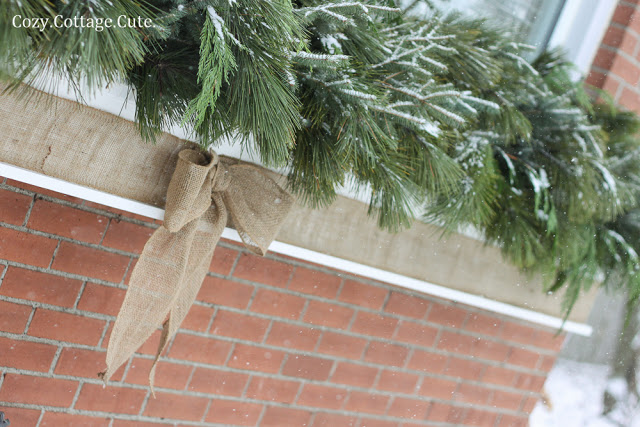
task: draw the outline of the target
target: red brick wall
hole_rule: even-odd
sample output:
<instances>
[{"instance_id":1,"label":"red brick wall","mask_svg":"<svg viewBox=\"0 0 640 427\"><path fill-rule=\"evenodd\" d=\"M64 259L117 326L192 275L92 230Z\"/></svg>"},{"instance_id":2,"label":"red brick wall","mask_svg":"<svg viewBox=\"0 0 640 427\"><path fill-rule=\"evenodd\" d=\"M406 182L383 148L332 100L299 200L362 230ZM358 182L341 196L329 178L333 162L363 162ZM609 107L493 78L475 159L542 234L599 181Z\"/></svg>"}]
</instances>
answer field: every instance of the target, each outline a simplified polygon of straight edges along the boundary
<instances>
[{"instance_id":1,"label":"red brick wall","mask_svg":"<svg viewBox=\"0 0 640 427\"><path fill-rule=\"evenodd\" d=\"M160 363L156 379L156 399L151 397L145 382L159 334L151 338L105 389L95 374L104 369L105 349L111 327L124 295L129 274L144 243L156 225L142 217L0 178L0 408L16 427L53 426L257 426L404 427L462 425L495 426L524 426L564 339L543 328L274 254L259 259L231 242L221 242L195 305Z\"/></svg>"},{"instance_id":2,"label":"red brick wall","mask_svg":"<svg viewBox=\"0 0 640 427\"><path fill-rule=\"evenodd\" d=\"M640 111L640 0L623 0L618 3L611 22L605 34L600 47L593 62L591 71L587 79L587 83L603 89L612 95L617 104L639 113Z\"/></svg>"}]
</instances>

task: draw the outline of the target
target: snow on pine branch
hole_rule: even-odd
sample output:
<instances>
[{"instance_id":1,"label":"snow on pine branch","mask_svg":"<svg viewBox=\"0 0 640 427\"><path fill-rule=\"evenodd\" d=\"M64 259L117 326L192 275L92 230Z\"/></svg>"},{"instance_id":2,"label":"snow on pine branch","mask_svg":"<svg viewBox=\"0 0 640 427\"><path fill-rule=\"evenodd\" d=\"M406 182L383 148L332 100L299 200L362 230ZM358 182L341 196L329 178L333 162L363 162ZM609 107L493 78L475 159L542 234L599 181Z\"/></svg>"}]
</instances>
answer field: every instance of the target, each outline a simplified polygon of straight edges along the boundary
<instances>
[{"instance_id":1,"label":"snow on pine branch","mask_svg":"<svg viewBox=\"0 0 640 427\"><path fill-rule=\"evenodd\" d=\"M328 54L320 54L312 53L304 51L300 51L296 52L291 52L291 58L294 58L306 60L328 62L333 62L337 63L348 60L349 56L345 55L341 55L335 54L334 55Z\"/></svg>"}]
</instances>

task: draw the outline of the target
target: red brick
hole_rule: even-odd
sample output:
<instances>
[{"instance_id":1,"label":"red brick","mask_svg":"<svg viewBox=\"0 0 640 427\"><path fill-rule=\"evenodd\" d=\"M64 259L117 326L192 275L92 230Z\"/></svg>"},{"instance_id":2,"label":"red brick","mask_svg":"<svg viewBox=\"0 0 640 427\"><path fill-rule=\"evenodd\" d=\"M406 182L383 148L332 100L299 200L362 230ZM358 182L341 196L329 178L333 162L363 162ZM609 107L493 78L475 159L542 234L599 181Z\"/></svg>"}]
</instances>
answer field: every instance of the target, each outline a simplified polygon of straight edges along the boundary
<instances>
[{"instance_id":1,"label":"red brick","mask_svg":"<svg viewBox=\"0 0 640 427\"><path fill-rule=\"evenodd\" d=\"M429 326L426 326L416 322L402 321L398 327L397 331L393 339L400 341L425 347L430 347L435 343L435 339L438 331L437 329Z\"/></svg>"},{"instance_id":2,"label":"red brick","mask_svg":"<svg viewBox=\"0 0 640 427\"><path fill-rule=\"evenodd\" d=\"M622 78L626 82L633 86L636 86L640 77L640 67L626 59L624 56L618 55L615 59L610 69L610 72Z\"/></svg>"},{"instance_id":3,"label":"red brick","mask_svg":"<svg viewBox=\"0 0 640 427\"><path fill-rule=\"evenodd\" d=\"M206 276L201 287L197 297L198 301L213 303L218 305L232 307L244 310L247 306L254 291L254 286L239 283L224 279L208 276Z\"/></svg>"},{"instance_id":4,"label":"red brick","mask_svg":"<svg viewBox=\"0 0 640 427\"><path fill-rule=\"evenodd\" d=\"M284 352L263 348L237 344L227 366L234 368L271 373L277 373L280 369L285 354Z\"/></svg>"},{"instance_id":5,"label":"red brick","mask_svg":"<svg viewBox=\"0 0 640 427\"><path fill-rule=\"evenodd\" d=\"M457 389L458 383L454 381L446 380L437 378L425 377L420 387L419 394L426 397L444 400L452 400L456 389Z\"/></svg>"},{"instance_id":6,"label":"red brick","mask_svg":"<svg viewBox=\"0 0 640 427\"><path fill-rule=\"evenodd\" d=\"M379 379L377 387L380 390L410 394L414 394L417 389L417 384L419 377L418 375L388 370L383 370Z\"/></svg>"},{"instance_id":7,"label":"red brick","mask_svg":"<svg viewBox=\"0 0 640 427\"><path fill-rule=\"evenodd\" d=\"M497 418L497 414L491 412L485 411L470 407L467 411L464 417L464 424L471 426L494 426L496 422Z\"/></svg>"},{"instance_id":8,"label":"red brick","mask_svg":"<svg viewBox=\"0 0 640 427\"><path fill-rule=\"evenodd\" d=\"M540 370L547 373L550 372L554 365L556 360L556 357L552 356L542 356L542 359L540 363L539 370Z\"/></svg>"},{"instance_id":9,"label":"red brick","mask_svg":"<svg viewBox=\"0 0 640 427\"><path fill-rule=\"evenodd\" d=\"M499 422L498 427L528 427L528 417L520 417L506 414L502 414Z\"/></svg>"},{"instance_id":10,"label":"red brick","mask_svg":"<svg viewBox=\"0 0 640 427\"><path fill-rule=\"evenodd\" d=\"M425 418L430 405L429 401L423 400L411 399L399 397L395 397L390 407L387 415L392 416L411 419L417 419L421 420Z\"/></svg>"},{"instance_id":11,"label":"red brick","mask_svg":"<svg viewBox=\"0 0 640 427\"><path fill-rule=\"evenodd\" d=\"M210 334L226 336L251 341L261 342L266 332L270 322L269 320L239 313L235 313L223 310L219 310L210 329Z\"/></svg>"},{"instance_id":12,"label":"red brick","mask_svg":"<svg viewBox=\"0 0 640 427\"><path fill-rule=\"evenodd\" d=\"M103 389L103 385L95 384L89 384L85 383L82 387L81 392L75 405L75 409L105 412L121 413L126 414L137 414L140 410L142 404L145 398L147 391L143 390L119 387L112 385Z\"/></svg>"},{"instance_id":13,"label":"red brick","mask_svg":"<svg viewBox=\"0 0 640 427\"><path fill-rule=\"evenodd\" d=\"M501 362L505 361L511 350L510 346L500 343L484 339L480 339L475 344L470 355L481 359L490 360Z\"/></svg>"},{"instance_id":14,"label":"red brick","mask_svg":"<svg viewBox=\"0 0 640 427\"><path fill-rule=\"evenodd\" d=\"M427 321L455 328L460 328L464 322L468 314L467 310L453 306L435 303L432 303L431 307L427 316Z\"/></svg>"},{"instance_id":15,"label":"red brick","mask_svg":"<svg viewBox=\"0 0 640 427\"><path fill-rule=\"evenodd\" d=\"M263 289L258 290L251 306L252 311L268 315L293 319L298 319L305 305L305 299L296 296L290 295L275 291Z\"/></svg>"},{"instance_id":16,"label":"red brick","mask_svg":"<svg viewBox=\"0 0 640 427\"><path fill-rule=\"evenodd\" d=\"M426 419L430 421L441 422L445 422L449 420L449 416L451 412L456 410L456 408L450 405L438 402L433 402L431 405Z\"/></svg>"},{"instance_id":17,"label":"red brick","mask_svg":"<svg viewBox=\"0 0 640 427\"><path fill-rule=\"evenodd\" d=\"M341 277L305 268L299 267L294 272L289 288L291 290L331 299L335 298L342 280Z\"/></svg>"},{"instance_id":18,"label":"red brick","mask_svg":"<svg viewBox=\"0 0 640 427\"><path fill-rule=\"evenodd\" d=\"M557 331L551 332L546 330L538 329L536 332L536 336L535 345L549 350L558 351L562 349L564 343L565 337L564 333L557 334Z\"/></svg>"},{"instance_id":19,"label":"red brick","mask_svg":"<svg viewBox=\"0 0 640 427\"><path fill-rule=\"evenodd\" d=\"M235 250L226 248L225 247L217 246L214 253L209 269L210 272L226 275L230 274L231 270L239 252Z\"/></svg>"},{"instance_id":20,"label":"red brick","mask_svg":"<svg viewBox=\"0 0 640 427\"><path fill-rule=\"evenodd\" d=\"M121 420L115 419L113 423L112 427L167 427L167 424L162 424L146 422L136 421ZM183 427L182 425L179 426Z\"/></svg>"},{"instance_id":21,"label":"red brick","mask_svg":"<svg viewBox=\"0 0 640 427\"><path fill-rule=\"evenodd\" d=\"M443 331L440 336L437 346L438 349L463 354L470 355L475 345L480 338L449 331Z\"/></svg>"},{"instance_id":22,"label":"red brick","mask_svg":"<svg viewBox=\"0 0 640 427\"><path fill-rule=\"evenodd\" d=\"M442 373L444 370L447 363L447 356L435 353L418 350L414 350L413 354L408 364L408 368L410 369L433 373Z\"/></svg>"},{"instance_id":23,"label":"red brick","mask_svg":"<svg viewBox=\"0 0 640 427\"><path fill-rule=\"evenodd\" d=\"M602 87L603 90L612 95L615 96L621 84L621 80L615 76L611 75L608 75Z\"/></svg>"},{"instance_id":24,"label":"red brick","mask_svg":"<svg viewBox=\"0 0 640 427\"><path fill-rule=\"evenodd\" d=\"M135 219L149 223L161 223L161 221L156 221L152 218L141 215L118 209L107 206L100 204L88 201L84 201L84 206L104 211L113 214L108 216L115 216L114 220L119 221L123 217L131 218Z\"/></svg>"},{"instance_id":25,"label":"red brick","mask_svg":"<svg viewBox=\"0 0 640 427\"><path fill-rule=\"evenodd\" d=\"M204 363L207 364L222 365L225 361L231 349L231 343L209 338L188 335L180 333L176 335L169 353L170 357Z\"/></svg>"},{"instance_id":26,"label":"red brick","mask_svg":"<svg viewBox=\"0 0 640 427\"><path fill-rule=\"evenodd\" d=\"M527 350L513 347L507 359L507 363L524 367L532 369L536 369L540 355L537 353Z\"/></svg>"},{"instance_id":27,"label":"red brick","mask_svg":"<svg viewBox=\"0 0 640 427\"><path fill-rule=\"evenodd\" d=\"M598 50L593 62L592 66L598 67L604 70L609 70L615 58L616 54L614 50L608 49L604 47L600 47Z\"/></svg>"},{"instance_id":28,"label":"red brick","mask_svg":"<svg viewBox=\"0 0 640 427\"><path fill-rule=\"evenodd\" d=\"M78 198L67 195L32 185L10 179L8 179L6 183L7 185L18 188L21 188L28 191L34 192L38 194L48 196L59 199L68 201L74 203L81 203L84 201Z\"/></svg>"},{"instance_id":29,"label":"red brick","mask_svg":"<svg viewBox=\"0 0 640 427\"><path fill-rule=\"evenodd\" d=\"M520 411L525 413L528 414L532 412L538 401L538 399L534 397L525 397L521 408Z\"/></svg>"},{"instance_id":30,"label":"red brick","mask_svg":"<svg viewBox=\"0 0 640 427\"><path fill-rule=\"evenodd\" d=\"M345 362L339 362L332 377L331 382L335 383L355 386L364 388L368 388L372 386L378 373L378 369L366 366Z\"/></svg>"},{"instance_id":31,"label":"red brick","mask_svg":"<svg viewBox=\"0 0 640 427\"><path fill-rule=\"evenodd\" d=\"M4 412L7 420L11 422L11 426L22 427L36 427L40 416L41 412L40 410L35 410L12 407L4 407L0 404L0 411Z\"/></svg>"},{"instance_id":32,"label":"red brick","mask_svg":"<svg viewBox=\"0 0 640 427\"><path fill-rule=\"evenodd\" d=\"M426 299L393 291L386 305L385 310L387 312L399 315L422 319L425 315L430 303Z\"/></svg>"},{"instance_id":33,"label":"red brick","mask_svg":"<svg viewBox=\"0 0 640 427\"><path fill-rule=\"evenodd\" d=\"M510 369L500 367L492 366L488 366L483 374L481 381L487 383L507 386L511 386L513 385L518 374L517 372Z\"/></svg>"},{"instance_id":34,"label":"red brick","mask_svg":"<svg viewBox=\"0 0 640 427\"><path fill-rule=\"evenodd\" d=\"M208 402L207 398L157 392L155 398L149 398L143 415L154 417L177 419L192 421L200 421L207 409Z\"/></svg>"},{"instance_id":35,"label":"red brick","mask_svg":"<svg viewBox=\"0 0 640 427\"><path fill-rule=\"evenodd\" d=\"M498 336L500 330L502 326L502 320L497 318L497 317L485 315L477 313L470 313L467 321L465 327L467 331L475 332L483 335L492 336Z\"/></svg>"},{"instance_id":36,"label":"red brick","mask_svg":"<svg viewBox=\"0 0 640 427\"><path fill-rule=\"evenodd\" d=\"M15 225L22 225L29 208L33 199L31 197L8 190L0 189L0 222L3 222Z\"/></svg>"},{"instance_id":37,"label":"red brick","mask_svg":"<svg viewBox=\"0 0 640 427\"><path fill-rule=\"evenodd\" d=\"M334 414L324 413L316 413L313 423L312 427L355 427L358 419L354 416L347 416Z\"/></svg>"},{"instance_id":38,"label":"red brick","mask_svg":"<svg viewBox=\"0 0 640 427\"><path fill-rule=\"evenodd\" d=\"M34 205L30 214L27 226L29 228L77 240L95 244L99 243L102 237L108 223L108 218L89 212L42 200L37 200Z\"/></svg>"},{"instance_id":39,"label":"red brick","mask_svg":"<svg viewBox=\"0 0 640 427\"><path fill-rule=\"evenodd\" d=\"M522 399L522 395L520 394L507 392L499 390L495 390L492 397L491 402L491 406L508 410L517 411L520 407Z\"/></svg>"},{"instance_id":40,"label":"red brick","mask_svg":"<svg viewBox=\"0 0 640 427\"><path fill-rule=\"evenodd\" d=\"M106 353L84 349L70 348L63 348L55 368L55 373L59 375L66 375L80 377L98 379L98 372L103 372L106 368ZM122 376L124 369L123 365L110 380L114 381L118 381Z\"/></svg>"},{"instance_id":41,"label":"red brick","mask_svg":"<svg viewBox=\"0 0 640 427\"><path fill-rule=\"evenodd\" d=\"M310 301L310 302L304 317L304 321L310 323L318 325L342 329L346 329L348 326L354 313L354 310L334 304L316 301Z\"/></svg>"},{"instance_id":42,"label":"red brick","mask_svg":"<svg viewBox=\"0 0 640 427\"><path fill-rule=\"evenodd\" d=\"M157 352L161 334L161 330L158 329L152 333L152 334L135 353L142 354L151 355L155 356ZM113 322L110 322L106 333L101 345L102 348L107 348L113 326ZM163 354L166 354L166 350L165 350Z\"/></svg>"},{"instance_id":43,"label":"red brick","mask_svg":"<svg viewBox=\"0 0 640 427\"><path fill-rule=\"evenodd\" d=\"M640 95L638 91L629 89L625 87L622 92L618 101L619 104L639 114L640 114Z\"/></svg>"},{"instance_id":44,"label":"red brick","mask_svg":"<svg viewBox=\"0 0 640 427\"><path fill-rule=\"evenodd\" d=\"M327 380L333 363L331 360L319 358L311 356L295 355L290 354L282 370L283 375L322 381Z\"/></svg>"},{"instance_id":45,"label":"red brick","mask_svg":"<svg viewBox=\"0 0 640 427\"><path fill-rule=\"evenodd\" d=\"M363 418L360 427L397 427L398 424L396 422L380 420L376 419L371 419ZM406 426L405 422L402 427Z\"/></svg>"},{"instance_id":46,"label":"red brick","mask_svg":"<svg viewBox=\"0 0 640 427\"><path fill-rule=\"evenodd\" d=\"M282 262L264 258L255 255L243 253L240 257L237 264L233 276L239 278L278 287L286 287L293 270L293 266L286 264Z\"/></svg>"},{"instance_id":47,"label":"red brick","mask_svg":"<svg viewBox=\"0 0 640 427\"><path fill-rule=\"evenodd\" d=\"M0 391L0 401L59 407L68 407L72 403L78 384L76 381L31 376L7 373L2 384Z\"/></svg>"},{"instance_id":48,"label":"red brick","mask_svg":"<svg viewBox=\"0 0 640 427\"><path fill-rule=\"evenodd\" d=\"M351 331L367 335L376 336L383 338L391 338L398 324L398 320L388 316L384 316L372 313L362 312L358 312L355 320L351 328Z\"/></svg>"},{"instance_id":49,"label":"red brick","mask_svg":"<svg viewBox=\"0 0 640 427\"><path fill-rule=\"evenodd\" d=\"M345 280L344 284L338 299L341 301L368 308L376 310L381 309L385 301L389 291L381 287L366 284L352 280Z\"/></svg>"},{"instance_id":50,"label":"red brick","mask_svg":"<svg viewBox=\"0 0 640 427\"><path fill-rule=\"evenodd\" d=\"M348 411L369 413L372 414L384 414L388 405L389 397L384 395L358 391L351 391L348 399L345 405L344 409Z\"/></svg>"},{"instance_id":51,"label":"red brick","mask_svg":"<svg viewBox=\"0 0 640 427\"><path fill-rule=\"evenodd\" d=\"M210 408L206 417L205 421L209 423L217 423L227 425L256 426L261 413L263 409L263 405L253 403L233 401L221 400L212 400Z\"/></svg>"},{"instance_id":52,"label":"red brick","mask_svg":"<svg viewBox=\"0 0 640 427\"><path fill-rule=\"evenodd\" d=\"M18 334L22 334L24 331L31 313L32 308L29 306L4 301L0 301L0 331Z\"/></svg>"},{"instance_id":53,"label":"red brick","mask_svg":"<svg viewBox=\"0 0 640 427\"><path fill-rule=\"evenodd\" d=\"M367 344L366 340L342 334L326 331L323 335L318 348L318 352L356 360L360 359Z\"/></svg>"},{"instance_id":54,"label":"red brick","mask_svg":"<svg viewBox=\"0 0 640 427\"><path fill-rule=\"evenodd\" d=\"M487 365L473 361L451 357L448 363L448 365L444 372L445 375L471 380L478 380L481 376L484 370Z\"/></svg>"},{"instance_id":55,"label":"red brick","mask_svg":"<svg viewBox=\"0 0 640 427\"><path fill-rule=\"evenodd\" d=\"M320 408L335 409L340 409L345 401L348 390L320 385L310 384L305 384L297 401L297 405Z\"/></svg>"},{"instance_id":56,"label":"red brick","mask_svg":"<svg viewBox=\"0 0 640 427\"><path fill-rule=\"evenodd\" d=\"M111 282L118 283L123 279L126 269L129 263L129 258L124 256L74 244L67 242L61 242L55 259L52 268L58 270L94 278L100 279Z\"/></svg>"},{"instance_id":57,"label":"red brick","mask_svg":"<svg viewBox=\"0 0 640 427\"><path fill-rule=\"evenodd\" d=\"M607 80L607 76L606 74L591 70L587 76L585 83L594 87L602 89L606 80Z\"/></svg>"},{"instance_id":58,"label":"red brick","mask_svg":"<svg viewBox=\"0 0 640 427\"><path fill-rule=\"evenodd\" d=\"M635 10L633 6L622 4L618 4L615 10L612 18L612 22L613 22L626 26L631 23Z\"/></svg>"},{"instance_id":59,"label":"red brick","mask_svg":"<svg viewBox=\"0 0 640 427\"><path fill-rule=\"evenodd\" d=\"M518 375L518 376L515 382L515 387L522 390L526 390L538 393L542 391L542 389L546 380L546 376L531 375L522 373Z\"/></svg>"},{"instance_id":60,"label":"red brick","mask_svg":"<svg viewBox=\"0 0 640 427\"><path fill-rule=\"evenodd\" d=\"M82 415L51 412L45 412L42 421L40 422L40 426L58 427L62 426L69 427L105 427L109 426L110 420L109 418L105 418L91 417Z\"/></svg>"},{"instance_id":61,"label":"red brick","mask_svg":"<svg viewBox=\"0 0 640 427\"><path fill-rule=\"evenodd\" d=\"M57 240L52 239L6 228L0 227L0 259L17 262L38 267L48 267L58 242Z\"/></svg>"},{"instance_id":62,"label":"red brick","mask_svg":"<svg viewBox=\"0 0 640 427\"><path fill-rule=\"evenodd\" d=\"M267 338L266 343L271 345L307 351L312 351L315 347L319 337L320 337L320 330L300 326L287 324L279 322L274 322Z\"/></svg>"},{"instance_id":63,"label":"red brick","mask_svg":"<svg viewBox=\"0 0 640 427\"><path fill-rule=\"evenodd\" d=\"M208 307L195 304L191 306L191 307L185 318L180 326L182 329L186 329L201 332L206 332L215 309Z\"/></svg>"},{"instance_id":64,"label":"red brick","mask_svg":"<svg viewBox=\"0 0 640 427\"><path fill-rule=\"evenodd\" d=\"M0 366L11 367L16 369L20 369L44 372L48 371L57 350L56 346L39 343L9 339L9 338L0 337Z\"/></svg>"},{"instance_id":65,"label":"red brick","mask_svg":"<svg viewBox=\"0 0 640 427\"><path fill-rule=\"evenodd\" d=\"M365 360L374 363L382 364L388 366L395 366L402 367L405 363L409 352L408 348L390 344L383 342L371 342L365 356Z\"/></svg>"},{"instance_id":66,"label":"red brick","mask_svg":"<svg viewBox=\"0 0 640 427\"><path fill-rule=\"evenodd\" d=\"M249 377L247 374L236 373L216 369L196 368L188 388L190 390L210 394L232 396L240 396L242 393Z\"/></svg>"},{"instance_id":67,"label":"red brick","mask_svg":"<svg viewBox=\"0 0 640 427\"><path fill-rule=\"evenodd\" d=\"M156 371L154 383L156 387L168 388L178 390L184 390L186 386L193 368L190 366L181 365L164 361L159 361L156 366ZM126 380L127 383L147 386L149 383L149 374L152 366L153 360L149 359L134 358L127 373Z\"/></svg>"},{"instance_id":68,"label":"red brick","mask_svg":"<svg viewBox=\"0 0 640 427\"><path fill-rule=\"evenodd\" d=\"M246 392L246 397L252 399L276 402L291 404L296 396L301 383L295 381L281 380L267 377L253 376L250 381L249 386Z\"/></svg>"},{"instance_id":69,"label":"red brick","mask_svg":"<svg viewBox=\"0 0 640 427\"><path fill-rule=\"evenodd\" d=\"M3 280L0 290L1 294L11 297L29 300L64 307L72 307L75 303L77 296L82 284L81 281L15 267L10 266Z\"/></svg>"},{"instance_id":70,"label":"red brick","mask_svg":"<svg viewBox=\"0 0 640 427\"><path fill-rule=\"evenodd\" d=\"M58 312L39 308L36 311L29 328L28 334L33 336L68 342L96 346L102 335L106 321L89 318L71 314Z\"/></svg>"},{"instance_id":71,"label":"red brick","mask_svg":"<svg viewBox=\"0 0 640 427\"><path fill-rule=\"evenodd\" d=\"M146 243L154 232L154 229L144 226L124 221L111 220L102 244L104 246L128 252L139 254L141 253Z\"/></svg>"},{"instance_id":72,"label":"red brick","mask_svg":"<svg viewBox=\"0 0 640 427\"><path fill-rule=\"evenodd\" d=\"M114 316L117 316L125 296L125 290L113 287L100 285L93 283L87 283L78 304L78 309L88 311Z\"/></svg>"},{"instance_id":73,"label":"red brick","mask_svg":"<svg viewBox=\"0 0 640 427\"><path fill-rule=\"evenodd\" d=\"M451 406L449 409L446 420L451 423L462 424L468 405L463 406L465 407L455 406Z\"/></svg>"},{"instance_id":74,"label":"red brick","mask_svg":"<svg viewBox=\"0 0 640 427\"><path fill-rule=\"evenodd\" d=\"M275 427L290 426L303 427L310 426L311 413L307 411L287 408L275 407L267 407L266 411L259 427Z\"/></svg>"},{"instance_id":75,"label":"red brick","mask_svg":"<svg viewBox=\"0 0 640 427\"><path fill-rule=\"evenodd\" d=\"M488 403L491 396L491 391L483 387L477 386L463 382L460 385L454 396L456 401L479 405L484 405Z\"/></svg>"},{"instance_id":76,"label":"red brick","mask_svg":"<svg viewBox=\"0 0 640 427\"><path fill-rule=\"evenodd\" d=\"M625 31L624 29L619 27L613 26L609 26L606 31L604 35L601 43L610 47L617 48L621 43L624 37Z\"/></svg>"}]
</instances>

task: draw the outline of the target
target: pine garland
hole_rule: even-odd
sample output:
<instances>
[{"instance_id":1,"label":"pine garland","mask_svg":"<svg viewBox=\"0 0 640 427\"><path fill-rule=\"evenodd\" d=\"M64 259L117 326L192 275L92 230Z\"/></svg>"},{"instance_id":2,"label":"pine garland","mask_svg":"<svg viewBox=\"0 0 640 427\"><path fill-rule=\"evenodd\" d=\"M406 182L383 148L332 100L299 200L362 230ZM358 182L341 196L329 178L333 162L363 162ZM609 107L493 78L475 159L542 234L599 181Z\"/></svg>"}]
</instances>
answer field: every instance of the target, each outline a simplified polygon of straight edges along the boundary
<instances>
[{"instance_id":1,"label":"pine garland","mask_svg":"<svg viewBox=\"0 0 640 427\"><path fill-rule=\"evenodd\" d=\"M32 82L47 72L61 73L79 87L97 88L121 80L134 89L140 133L149 141L167 127L183 124L204 147L231 135L269 166L288 167L290 189L314 207L330 204L343 185L370 191L370 211L384 228L395 230L408 226L419 215L450 230L472 226L521 268L542 273L547 282L546 291L565 289L567 314L582 291L597 283L629 289L630 303L639 300L640 172L639 119L606 103L596 103L569 76L570 66L556 53L547 53L531 64L524 59L528 48L483 22L455 15L420 18L403 12L393 0L357 1L298 0L150 0L138 3L127 0L85 1L10 0L0 13L0 74L17 89L20 82ZM12 20L17 14L24 18L48 17L114 19L121 15L152 19L153 26L89 30L48 28L13 28ZM411 10L421 2L405 2Z\"/></svg>"}]
</instances>

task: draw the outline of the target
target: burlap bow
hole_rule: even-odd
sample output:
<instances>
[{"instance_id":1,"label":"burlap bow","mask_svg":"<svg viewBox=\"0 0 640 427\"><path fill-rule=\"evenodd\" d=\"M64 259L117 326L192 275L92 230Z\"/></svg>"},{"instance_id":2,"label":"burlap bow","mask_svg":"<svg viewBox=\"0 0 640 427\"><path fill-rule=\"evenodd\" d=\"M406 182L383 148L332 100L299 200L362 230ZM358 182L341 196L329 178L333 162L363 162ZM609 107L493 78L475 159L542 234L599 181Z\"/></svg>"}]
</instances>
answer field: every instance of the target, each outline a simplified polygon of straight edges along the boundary
<instances>
[{"instance_id":1,"label":"burlap bow","mask_svg":"<svg viewBox=\"0 0 640 427\"><path fill-rule=\"evenodd\" d=\"M232 222L245 244L253 252L264 256L292 204L292 198L259 168L248 165L224 165L215 153L209 155L193 150L184 150L179 153L178 163L168 188L164 224L156 230L147 243L133 271L125 298L112 331L106 356L107 368L101 375L105 381L147 340L169 314L168 318L164 323L158 350L149 375L152 391L156 365L159 357L187 314L195 299L210 265L214 250L227 222L227 210L230 214Z\"/></svg>"}]
</instances>

